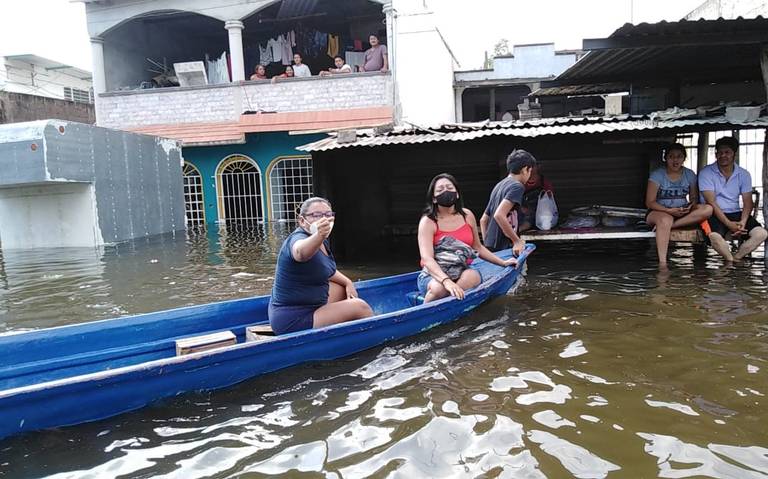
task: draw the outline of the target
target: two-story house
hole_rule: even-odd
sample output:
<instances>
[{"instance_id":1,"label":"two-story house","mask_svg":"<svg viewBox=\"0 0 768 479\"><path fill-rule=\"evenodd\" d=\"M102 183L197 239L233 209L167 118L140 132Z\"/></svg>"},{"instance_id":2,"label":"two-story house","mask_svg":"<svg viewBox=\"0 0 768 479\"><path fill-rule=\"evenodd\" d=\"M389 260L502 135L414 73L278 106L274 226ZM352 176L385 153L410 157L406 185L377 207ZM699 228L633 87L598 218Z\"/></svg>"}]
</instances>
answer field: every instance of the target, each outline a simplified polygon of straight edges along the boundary
<instances>
[{"instance_id":1,"label":"two-story house","mask_svg":"<svg viewBox=\"0 0 768 479\"><path fill-rule=\"evenodd\" d=\"M179 139L183 144L185 192L188 224L192 226L213 222L230 226L292 219L297 205L313 193L312 158L294 149L324 136L326 132L407 122L424 125L454 120L453 71L455 60L422 0L80 0L85 3L92 48L97 125ZM359 72L372 33L388 48L389 68L372 72ZM298 52L313 75L305 78L277 78L292 61ZM331 67L337 54L351 66L354 72L321 76L320 72ZM258 65L264 65L268 79L250 79Z\"/></svg>"},{"instance_id":2,"label":"two-story house","mask_svg":"<svg viewBox=\"0 0 768 479\"><path fill-rule=\"evenodd\" d=\"M53 118L89 123L94 123L93 95L91 85L91 76L89 72L76 67L32 54L0 56L0 124L20 122Z\"/></svg>"}]
</instances>

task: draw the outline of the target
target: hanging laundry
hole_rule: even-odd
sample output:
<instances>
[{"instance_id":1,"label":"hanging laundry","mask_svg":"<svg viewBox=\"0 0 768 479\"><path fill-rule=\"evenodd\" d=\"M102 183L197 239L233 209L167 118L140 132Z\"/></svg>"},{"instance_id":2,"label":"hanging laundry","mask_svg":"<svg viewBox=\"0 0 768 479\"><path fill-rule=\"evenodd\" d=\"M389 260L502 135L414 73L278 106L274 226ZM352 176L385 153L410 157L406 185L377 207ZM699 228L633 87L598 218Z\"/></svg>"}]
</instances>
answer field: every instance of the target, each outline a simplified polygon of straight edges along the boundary
<instances>
[{"instance_id":1,"label":"hanging laundry","mask_svg":"<svg viewBox=\"0 0 768 479\"><path fill-rule=\"evenodd\" d=\"M267 44L267 47L264 47L260 44L258 45L260 57L258 62L265 67L272 63L272 51Z\"/></svg>"},{"instance_id":2,"label":"hanging laundry","mask_svg":"<svg viewBox=\"0 0 768 479\"><path fill-rule=\"evenodd\" d=\"M272 38L268 41L267 48L271 50L272 58L272 62L281 62L282 58L282 47L278 40Z\"/></svg>"},{"instance_id":3,"label":"hanging laundry","mask_svg":"<svg viewBox=\"0 0 768 479\"><path fill-rule=\"evenodd\" d=\"M327 48L327 44L328 40L327 34L319 31L315 31L315 35L314 35L312 51L313 51L313 56L320 56L320 54L325 52Z\"/></svg>"},{"instance_id":4,"label":"hanging laundry","mask_svg":"<svg viewBox=\"0 0 768 479\"><path fill-rule=\"evenodd\" d=\"M281 35L278 39L281 45L282 61L282 65L291 65L292 63L294 54L291 45L290 39L286 36Z\"/></svg>"},{"instance_id":5,"label":"hanging laundry","mask_svg":"<svg viewBox=\"0 0 768 479\"><path fill-rule=\"evenodd\" d=\"M208 61L208 84L223 84L231 82L228 68L228 57L225 51L217 60Z\"/></svg>"},{"instance_id":6,"label":"hanging laundry","mask_svg":"<svg viewBox=\"0 0 768 479\"><path fill-rule=\"evenodd\" d=\"M362 41L357 39L353 41L355 51L362 51Z\"/></svg>"},{"instance_id":7,"label":"hanging laundry","mask_svg":"<svg viewBox=\"0 0 768 479\"><path fill-rule=\"evenodd\" d=\"M327 53L331 58L335 58L339 53L339 36L328 34L328 44Z\"/></svg>"},{"instance_id":8,"label":"hanging laundry","mask_svg":"<svg viewBox=\"0 0 768 479\"><path fill-rule=\"evenodd\" d=\"M296 47L297 43L296 42L296 35L294 30L291 30L287 35L288 39L290 42L291 47Z\"/></svg>"}]
</instances>

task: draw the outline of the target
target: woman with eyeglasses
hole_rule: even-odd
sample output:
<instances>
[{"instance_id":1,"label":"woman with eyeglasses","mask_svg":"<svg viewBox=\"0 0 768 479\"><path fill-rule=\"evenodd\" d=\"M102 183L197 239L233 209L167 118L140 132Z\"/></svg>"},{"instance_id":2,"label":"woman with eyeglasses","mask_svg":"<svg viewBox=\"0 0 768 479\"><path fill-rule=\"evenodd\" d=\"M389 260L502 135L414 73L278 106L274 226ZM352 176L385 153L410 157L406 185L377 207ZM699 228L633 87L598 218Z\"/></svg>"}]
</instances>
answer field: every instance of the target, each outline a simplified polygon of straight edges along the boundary
<instances>
[{"instance_id":1,"label":"woman with eyeglasses","mask_svg":"<svg viewBox=\"0 0 768 479\"><path fill-rule=\"evenodd\" d=\"M328 240L334 224L335 214L326 198L313 197L303 202L298 211L298 226L284 242L278 255L274 284L269 304L268 314L272 330L278 335L340 323L372 316L373 312L368 304L359 297L352 281L336 269L336 265Z\"/></svg>"}]
</instances>

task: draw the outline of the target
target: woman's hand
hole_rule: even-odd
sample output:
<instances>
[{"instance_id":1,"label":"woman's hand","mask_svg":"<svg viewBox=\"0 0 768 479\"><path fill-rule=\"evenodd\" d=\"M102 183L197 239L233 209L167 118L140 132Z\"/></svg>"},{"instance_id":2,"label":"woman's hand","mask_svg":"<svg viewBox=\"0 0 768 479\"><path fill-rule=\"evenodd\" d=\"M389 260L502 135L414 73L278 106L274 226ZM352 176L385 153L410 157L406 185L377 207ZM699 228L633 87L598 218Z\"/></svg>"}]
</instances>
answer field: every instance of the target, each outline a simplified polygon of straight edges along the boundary
<instances>
[{"instance_id":1,"label":"woman's hand","mask_svg":"<svg viewBox=\"0 0 768 479\"><path fill-rule=\"evenodd\" d=\"M673 217L678 218L682 217L686 215L690 212L690 206L683 206L685 207L681 207L669 208L667 209L667 213L668 213L673 216Z\"/></svg>"},{"instance_id":2,"label":"woman's hand","mask_svg":"<svg viewBox=\"0 0 768 479\"><path fill-rule=\"evenodd\" d=\"M347 299L351 299L358 298L358 294L354 285L351 281L345 286L346 296L347 294Z\"/></svg>"},{"instance_id":3,"label":"woman's hand","mask_svg":"<svg viewBox=\"0 0 768 479\"><path fill-rule=\"evenodd\" d=\"M448 291L450 295L462 301L464 297L464 290L450 279L451 278L446 278L442 283L443 287Z\"/></svg>"},{"instance_id":4,"label":"woman's hand","mask_svg":"<svg viewBox=\"0 0 768 479\"><path fill-rule=\"evenodd\" d=\"M503 260L501 266L506 267L511 266L515 266L519 263L518 262L516 258L509 258L511 259Z\"/></svg>"},{"instance_id":5,"label":"woman's hand","mask_svg":"<svg viewBox=\"0 0 768 479\"><path fill-rule=\"evenodd\" d=\"M317 234L324 239L327 239L330 235L332 227L331 224L331 220L327 218L322 218L314 223L317 228Z\"/></svg>"}]
</instances>

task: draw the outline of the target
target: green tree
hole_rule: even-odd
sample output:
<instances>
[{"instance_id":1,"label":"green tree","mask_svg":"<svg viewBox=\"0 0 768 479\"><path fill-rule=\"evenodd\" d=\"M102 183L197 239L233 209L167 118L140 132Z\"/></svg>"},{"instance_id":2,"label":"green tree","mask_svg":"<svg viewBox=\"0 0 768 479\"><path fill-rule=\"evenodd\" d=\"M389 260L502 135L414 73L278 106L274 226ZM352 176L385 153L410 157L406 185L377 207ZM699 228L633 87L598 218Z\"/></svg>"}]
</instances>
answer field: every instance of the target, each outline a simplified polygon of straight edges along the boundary
<instances>
[{"instance_id":1,"label":"green tree","mask_svg":"<svg viewBox=\"0 0 768 479\"><path fill-rule=\"evenodd\" d=\"M507 39L502 38L495 44L494 49L494 57L506 55L510 55L509 42Z\"/></svg>"}]
</instances>

